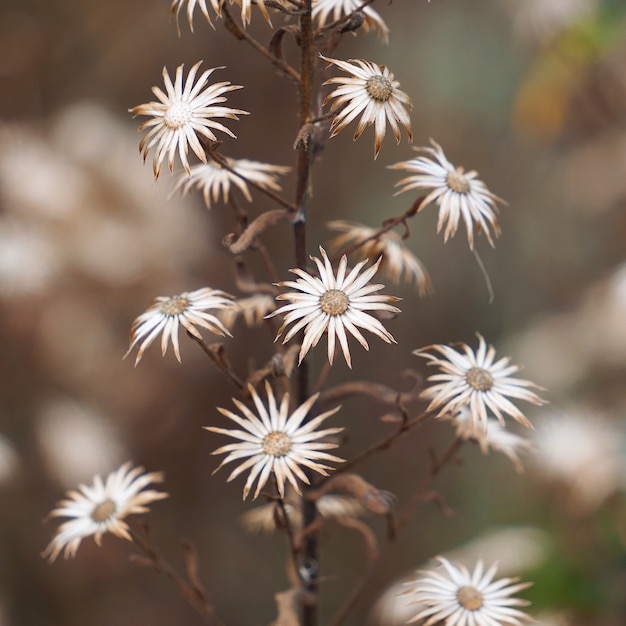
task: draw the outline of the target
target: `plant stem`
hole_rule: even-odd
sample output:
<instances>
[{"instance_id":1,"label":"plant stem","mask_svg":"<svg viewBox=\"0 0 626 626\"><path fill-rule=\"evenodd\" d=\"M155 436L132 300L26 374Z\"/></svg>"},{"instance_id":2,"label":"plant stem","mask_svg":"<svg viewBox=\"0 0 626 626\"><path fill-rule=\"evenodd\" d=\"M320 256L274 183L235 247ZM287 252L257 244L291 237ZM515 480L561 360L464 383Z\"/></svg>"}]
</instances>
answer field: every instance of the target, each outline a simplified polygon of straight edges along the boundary
<instances>
[{"instance_id":1,"label":"plant stem","mask_svg":"<svg viewBox=\"0 0 626 626\"><path fill-rule=\"evenodd\" d=\"M312 9L312 0L303 0L303 8L300 18L300 65L299 98L299 128L307 125L312 116L311 109L313 98L315 60L315 48L313 38ZM298 267L305 268L307 263L306 229L306 213L309 194L312 141L308 139L297 144L296 189L296 198L297 214L294 223L294 238L296 263ZM317 597L319 565L319 551L317 534L313 533L305 538L303 549L303 555L306 578L304 582L304 590ZM298 383L297 396L300 404L306 401L309 393L308 364L305 358L298 369ZM302 626L316 626L318 622L318 602L307 602L302 607ZM317 514L316 503L303 499L303 528L308 527L315 519Z\"/></svg>"}]
</instances>

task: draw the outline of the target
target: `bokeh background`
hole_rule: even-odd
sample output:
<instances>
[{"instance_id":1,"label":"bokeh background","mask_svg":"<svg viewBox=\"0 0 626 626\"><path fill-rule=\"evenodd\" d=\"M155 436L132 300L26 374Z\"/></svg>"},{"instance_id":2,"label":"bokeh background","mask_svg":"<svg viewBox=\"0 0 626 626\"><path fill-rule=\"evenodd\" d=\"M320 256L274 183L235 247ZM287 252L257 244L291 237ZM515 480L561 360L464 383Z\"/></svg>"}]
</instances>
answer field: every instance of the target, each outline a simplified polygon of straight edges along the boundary
<instances>
[{"instance_id":1,"label":"bokeh background","mask_svg":"<svg viewBox=\"0 0 626 626\"><path fill-rule=\"evenodd\" d=\"M87 538L75 560L47 564L40 556L56 526L41 521L65 491L128 460L165 473L170 499L154 504L148 520L165 557L182 568L181 536L197 545L201 576L228 626L267 624L277 617L273 594L287 588L285 537L249 535L236 520L254 505L241 502L240 480L228 485L210 452L223 442L200 427L221 422L215 406L230 407L232 392L196 346L182 337L183 366L153 345L137 368L124 359L131 321L155 298L205 286L234 291L232 262L220 241L233 227L231 212L219 205L208 211L198 195L171 195L174 178L166 172L157 183L139 157L137 124L126 110L153 97L149 87L161 84L161 70L203 59L205 67L227 66L215 76L246 87L229 95L229 103L252 112L236 124L237 141L225 141L223 153L285 165L294 164L293 140L297 131L294 88L217 23L213 31L197 12L194 35L183 18L179 38L166 1L3 0L0 9L0 620L2 626L81 626L199 624L203 622L165 578L129 562L130 544L109 536L100 550ZM563 626L616 626L626 624L626 509L623 498L626 481L626 6L622 0L398 0L374 4L392 31L388 46L371 34L347 35L334 55L387 64L413 100L414 145L420 146L435 138L453 162L478 171L491 190L509 202L500 217L503 233L494 250L480 236L478 249L496 295L491 303L484 277L461 232L445 245L437 233L433 206L412 220L408 246L429 269L436 292L422 300L411 285L389 286L387 291L403 297L401 317L388 323L399 345L373 343L370 354L354 347L352 373L338 360L327 386L351 379L377 380L399 390L411 387L401 371L427 372L411 350L435 342L467 341L475 346L477 330L524 368L523 376L547 388L548 409L527 412L536 427L533 452L525 455L522 475L501 455L484 456L469 443L436 484L452 516L431 503L421 506L400 541L390 546L347 623L397 624L405 611L394 590L373 613L374 601L393 583L440 553L451 553L472 565L479 554L502 562L502 571L536 582L526 594L542 623ZM388 136L377 161L372 160L372 129L353 144L350 129L333 139L315 170L309 234L310 253L329 241L328 219L354 219L373 227L408 208L410 195L393 196L397 174L384 167L413 155L404 137L399 147ZM429 445L441 451L455 435L448 423L435 423L403 438L391 451L372 458L360 469L366 478L406 503L427 473ZM327 623L366 565L360 537L331 526L323 539L322 623ZM339 414L349 433L341 453L347 458L387 432L386 407L351 398ZM239 322L226 346L229 359L243 377L272 357L272 338L266 328L249 329ZM290 230L282 224L263 238L284 277L293 263ZM262 42L269 39L270 29L254 9L251 30ZM255 196L251 214L272 208L263 197ZM311 357L314 373L323 366L323 349ZM369 519L381 539L385 523Z\"/></svg>"}]
</instances>

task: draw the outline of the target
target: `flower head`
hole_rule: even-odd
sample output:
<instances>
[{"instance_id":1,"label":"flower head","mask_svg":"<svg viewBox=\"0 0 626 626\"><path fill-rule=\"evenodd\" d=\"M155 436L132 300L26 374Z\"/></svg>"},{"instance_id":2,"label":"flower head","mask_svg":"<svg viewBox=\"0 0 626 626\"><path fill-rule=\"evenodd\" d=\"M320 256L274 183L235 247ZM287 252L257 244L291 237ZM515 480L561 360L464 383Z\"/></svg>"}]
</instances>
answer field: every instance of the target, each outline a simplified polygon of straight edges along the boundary
<instances>
[{"instance_id":1,"label":"flower head","mask_svg":"<svg viewBox=\"0 0 626 626\"><path fill-rule=\"evenodd\" d=\"M170 9L170 13L176 17L177 26L180 35L179 22L179 15L184 5L187 4L187 18L191 30L193 33L193 14L197 3L208 23L213 27L213 24L207 8L206 0L173 0ZM221 0L210 0L212 6L218 17L221 16Z\"/></svg>"},{"instance_id":2,"label":"flower head","mask_svg":"<svg viewBox=\"0 0 626 626\"><path fill-rule=\"evenodd\" d=\"M230 0L231 4L235 1L241 8L241 19L244 27L251 22L251 9L253 4L259 9L267 22L271 25L271 20L267 9L264 4L265 0L255 0L254 3L250 0Z\"/></svg>"},{"instance_id":3,"label":"flower head","mask_svg":"<svg viewBox=\"0 0 626 626\"><path fill-rule=\"evenodd\" d=\"M163 475L159 473L145 473L143 467L132 468L132 463L126 463L117 470L108 475L104 482L99 475L95 477L93 486L80 485L77 491L69 491L66 499L59 502L58 507L51 512L48 517L63 517L71 519L62 523L53 539L41 555L53 562L63 549L65 558L74 557L83 538L93 535L97 545L101 545L101 538L104 533L110 532L116 536L131 540L128 525L123 521L125 517L131 514L148 512L147 504L168 497L167 493L145 488L151 484L163 481Z\"/></svg>"},{"instance_id":4,"label":"flower head","mask_svg":"<svg viewBox=\"0 0 626 626\"><path fill-rule=\"evenodd\" d=\"M488 417L485 430L477 428L470 411L469 407L465 404L454 416L450 416L452 422L456 427L456 436L464 440L472 440L478 444L482 453L486 455L492 450L500 452L509 458L513 464L517 472L523 472L523 467L519 455L519 451L528 450L533 446L529 440L501 426L498 420Z\"/></svg>"},{"instance_id":5,"label":"flower head","mask_svg":"<svg viewBox=\"0 0 626 626\"><path fill-rule=\"evenodd\" d=\"M229 82L221 82L204 87L210 75L218 68L214 68L204 71L196 82L195 77L201 62L197 62L191 69L183 85L183 65L177 66L175 82L173 84L166 67L163 71L166 94L158 86L151 89L160 101L136 106L129 110L135 115L152 116L140 125L139 130L151 128L141 141L139 147L145 160L151 148L156 145L153 163L154 174L157 179L166 156L169 170L173 171L174 157L177 150L184 169L189 175L190 169L187 157L189 146L202 162L207 162L207 157L198 137L198 133L212 141L218 141L213 130L218 130L232 137L236 137L228 128L213 118L238 119L238 115L248 114L246 111L216 105L226 101L224 93L242 88Z\"/></svg>"},{"instance_id":6,"label":"flower head","mask_svg":"<svg viewBox=\"0 0 626 626\"><path fill-rule=\"evenodd\" d=\"M130 346L124 358L130 353L137 344L141 342L135 362L135 366L139 363L145 350L154 340L158 334L162 332L162 356L166 353L169 341L171 341L177 360L181 363L178 334L180 324L192 335L199 339L203 338L195 326L200 326L222 336L226 335L232 336L228 330L216 316L208 311L216 309L227 309L235 306L230 295L222 291L206 288L202 288L192 292L185 292L179 295L168 297L157 297L150 308L134 320L131 329L131 341Z\"/></svg>"},{"instance_id":7,"label":"flower head","mask_svg":"<svg viewBox=\"0 0 626 626\"><path fill-rule=\"evenodd\" d=\"M520 370L519 366L509 364L510 360L507 356L495 362L495 350L492 345L488 347L483 337L478 333L479 343L478 351L474 352L467 344L462 343L458 344L461 351L447 345L432 345L412 352L429 360L429 365L437 366L441 373L430 376L427 380L436 383L423 391L422 396L431 399L428 410L439 410L438 416L454 413L467 405L473 426L476 430L487 431L487 410L491 411L498 419L501 425L505 425L503 413L510 416L527 427L533 427L521 411L507 398L516 398L540 405L545 402L530 389L538 387L531 382L513 377L512 374Z\"/></svg>"},{"instance_id":8,"label":"flower head","mask_svg":"<svg viewBox=\"0 0 626 626\"><path fill-rule=\"evenodd\" d=\"M527 606L529 602L511 595L529 587L531 583L519 583L517 578L504 578L493 581L497 570L497 562L485 572L482 560L478 562L471 574L463 564L455 565L443 557L436 557L441 567L434 569L422 571L417 579L411 583L413 588L411 594L418 606L418 612L408 623L424 620L424 626L439 624L443 626L500 626L506 624L518 626L524 621L533 621L530 617L522 611L514 607Z\"/></svg>"},{"instance_id":9,"label":"flower head","mask_svg":"<svg viewBox=\"0 0 626 626\"><path fill-rule=\"evenodd\" d=\"M206 206L210 208L212 202L218 202L221 194L224 203L228 202L232 185L236 186L250 203L252 199L248 186L248 181L254 183L261 188L279 191L278 176L289 171L290 167L272 165L245 159L227 159L228 169L209 157L206 163L196 165L191 167L189 176L182 174L176 185L175 190L182 188L184 194L194 187L201 189Z\"/></svg>"},{"instance_id":10,"label":"flower head","mask_svg":"<svg viewBox=\"0 0 626 626\"><path fill-rule=\"evenodd\" d=\"M434 200L439 207L439 214L437 232L440 232L445 222L444 241L455 234L462 218L466 228L469 245L473 250L474 242L474 227L484 232L490 244L494 245L491 229L496 237L501 233L497 218L498 204L506 202L490 192L482 181L477 178L477 172L473 171L466 172L462 167L456 167L448 161L441 147L431 139L432 146L416 149L431 156L422 156L389 166L391 169L406 170L412 174L398 182L395 186L402 186L398 194L413 189L431 191L422 201L419 208L421 210Z\"/></svg>"},{"instance_id":11,"label":"flower head","mask_svg":"<svg viewBox=\"0 0 626 626\"><path fill-rule=\"evenodd\" d=\"M426 269L419 259L405 247L400 236L393 231L381 233L376 229L354 222L343 220L335 220L326 224L330 229L343 233L332 241L331 246L338 251L347 247L358 246L358 253L372 261L382 256L381 268L397 285L403 277L406 282L413 282L417 284L420 295L425 295L431 291L432 287L430 277Z\"/></svg>"},{"instance_id":12,"label":"flower head","mask_svg":"<svg viewBox=\"0 0 626 626\"><path fill-rule=\"evenodd\" d=\"M240 426L244 430L231 430L215 427L205 427L210 431L226 435L241 441L220 447L213 454L228 453L214 473L227 463L241 459L247 459L231 472L226 482L229 482L245 471L251 469L242 494L245 500L256 480L257 485L253 498L254 500L273 473L281 499L285 494L285 487L288 482L301 495L298 479L307 484L310 482L301 466L326 476L331 468L319 461L330 461L341 462L342 459L323 451L338 447L335 443L319 441L325 437L341 432L343 428L316 429L329 417L337 412L340 406L307 421L305 419L320 394L315 394L293 412L289 412L289 394L284 394L278 407L270 385L266 382L267 407L251 385L248 388L256 409L256 414L240 401L232 398L242 415L217 407L220 412Z\"/></svg>"},{"instance_id":13,"label":"flower head","mask_svg":"<svg viewBox=\"0 0 626 626\"><path fill-rule=\"evenodd\" d=\"M279 308L267 317L286 313L283 324L277 333L277 340L289 324L296 322L286 334L282 343L287 342L304 328L304 338L299 355L300 363L311 347L315 347L324 333L328 333L328 360L333 363L337 337L341 346L346 363L351 367L351 358L346 333L347 329L367 351L370 347L358 328L366 329L388 343L395 343L395 339L384 327L380 321L364 311L373 310L399 312L398 308L390 304L400 299L393 296L374 294L385 286L381 284L368 284L380 266L381 259L361 274L361 270L368 260L361 261L348 274L346 254L341 258L336 276L325 250L320 247L322 259L311 257L318 268L318 278L299 268L289 270L300 278L295 281L284 281L277 285L294 289L301 293L289 292L278 295L277 300L286 300L291 303Z\"/></svg>"},{"instance_id":14,"label":"flower head","mask_svg":"<svg viewBox=\"0 0 626 626\"><path fill-rule=\"evenodd\" d=\"M354 132L354 140L358 139L368 125L374 124L374 159L378 156L386 130L386 122L390 125L397 143L401 140L400 126L404 129L410 142L412 139L411 123L408 111L412 109L412 104L408 95L399 89L399 83L395 80L393 75L385 66L362 60L343 61L322 56L322 58L350 74L350 77L332 77L323 84L336 84L340 85L325 98L324 104L334 99L330 111L338 111L331 124L331 137L335 136L361 113L361 117Z\"/></svg>"},{"instance_id":15,"label":"flower head","mask_svg":"<svg viewBox=\"0 0 626 626\"><path fill-rule=\"evenodd\" d=\"M243 317L245 324L249 327L257 327L266 322L265 318L270 313L275 310L276 306L275 298L271 295L266 293L257 293L244 298L239 298L234 301L235 306L221 311L219 317L226 327L232 329L238 317Z\"/></svg>"},{"instance_id":16,"label":"flower head","mask_svg":"<svg viewBox=\"0 0 626 626\"><path fill-rule=\"evenodd\" d=\"M312 17L316 19L320 28L324 26L332 13L332 21L336 21L345 16L350 16L357 11L363 16L363 27L366 32L372 27L375 29L379 38L386 43L389 37L389 29L379 14L370 6L363 7L363 0L313 0Z\"/></svg>"}]
</instances>

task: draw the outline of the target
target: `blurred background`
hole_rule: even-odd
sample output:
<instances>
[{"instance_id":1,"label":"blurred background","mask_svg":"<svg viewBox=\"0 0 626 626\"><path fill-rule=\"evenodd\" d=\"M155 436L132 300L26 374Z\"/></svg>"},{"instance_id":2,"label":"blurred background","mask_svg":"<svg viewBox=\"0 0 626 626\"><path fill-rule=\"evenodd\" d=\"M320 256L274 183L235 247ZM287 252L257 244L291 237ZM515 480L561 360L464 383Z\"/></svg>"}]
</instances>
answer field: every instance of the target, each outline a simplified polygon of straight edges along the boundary
<instances>
[{"instance_id":1,"label":"blurred background","mask_svg":"<svg viewBox=\"0 0 626 626\"><path fill-rule=\"evenodd\" d=\"M182 15L180 38L167 1L3 0L0 6L0 625L5 626L118 626L204 623L165 578L127 562L133 546L108 535L99 549L87 538L74 560L49 564L40 557L57 524L41 522L66 490L129 461L165 472L170 499L155 503L147 519L165 556L182 568L181 537L190 538L198 548L201 576L228 626L267 624L276 618L275 593L287 589L285 539L280 535L250 535L236 520L254 505L241 502L241 480L225 485L226 472L210 476L218 461L210 453L224 441L200 426L224 423L215 406L231 408L233 392L196 346L181 335L183 366L152 345L137 368L125 355L131 322L156 298L208 286L234 292L232 260L220 242L233 228L232 212L218 204L208 211L199 195L171 194L176 177L164 172L157 183L138 153L139 133L127 109L153 99L150 86L162 84L161 70L204 59L204 67L227 66L214 76L246 87L229 95L229 104L252 114L230 125L239 139L224 141L223 154L283 165L294 165L295 90L217 21L213 31L197 9L194 35ZM537 428L521 474L503 455L484 456L468 442L460 452L461 463L446 469L436 486L453 516L431 503L420 506L406 532L387 552L346 624L400 624L406 611L394 590L373 610L374 598L437 554L451 554L472 566L479 554L502 563L501 573L535 581L525 594L543 625L614 626L626 624L626 432L626 6L622 0L399 0L373 3L391 30L390 44L382 44L373 32L346 36L334 55L386 64L413 100L414 146L436 139L452 162L477 171L490 190L510 203L501 213L502 235L492 250L481 235L477 247L496 294L492 303L481 271L461 230L446 245L436 231L436 209L431 207L412 220L408 246L429 269L435 294L420 300L413 285L388 285L386 292L403 297L401 316L387 324L399 345L372 341L370 354L353 345L354 371L338 360L326 386L354 379L382 382L397 390L411 388L402 371L427 372L411 351L434 342L465 341L476 346L476 331L525 368L522 375L546 388L547 408L526 413ZM353 143L349 129L330 141L315 170L308 245L312 254L334 236L325 225L330 219L350 219L373 226L408 209L411 195L392 196L399 174L384 167L414 155L404 138L398 147L388 135L377 161L372 160L372 130ZM443 450L455 436L451 424L438 422L412 433L361 467L363 477L407 503L428 471L428 446ZM365 567L365 556L359 535L331 525L323 537L322 623L327 623ZM346 459L389 431L385 407L350 398L336 418L349 433L340 453ZM272 337L265 327L249 329L239 319L224 347L242 378L272 357ZM283 224L263 237L283 278L294 264L289 228ZM254 6L250 31L265 43L272 33ZM275 208L256 194L249 213ZM312 372L319 373L325 357L323 348L312 355ZM367 519L382 539L386 528L380 519ZM285 177L284 195L293 197L293 184Z\"/></svg>"}]
</instances>

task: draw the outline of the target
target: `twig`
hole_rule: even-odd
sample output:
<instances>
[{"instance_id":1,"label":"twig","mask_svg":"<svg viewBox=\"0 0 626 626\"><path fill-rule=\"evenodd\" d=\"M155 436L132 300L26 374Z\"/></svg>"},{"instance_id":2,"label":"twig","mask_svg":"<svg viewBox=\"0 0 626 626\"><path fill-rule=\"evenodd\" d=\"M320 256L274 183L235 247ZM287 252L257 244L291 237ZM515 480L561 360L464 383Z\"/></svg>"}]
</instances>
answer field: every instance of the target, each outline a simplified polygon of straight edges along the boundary
<instances>
[{"instance_id":1,"label":"twig","mask_svg":"<svg viewBox=\"0 0 626 626\"><path fill-rule=\"evenodd\" d=\"M223 347L220 343L215 350L201 338L196 337L187 331L188 336L200 346L204 352L224 375L239 389L245 389L245 385L238 376L234 373L221 353L223 351Z\"/></svg>"}]
</instances>

